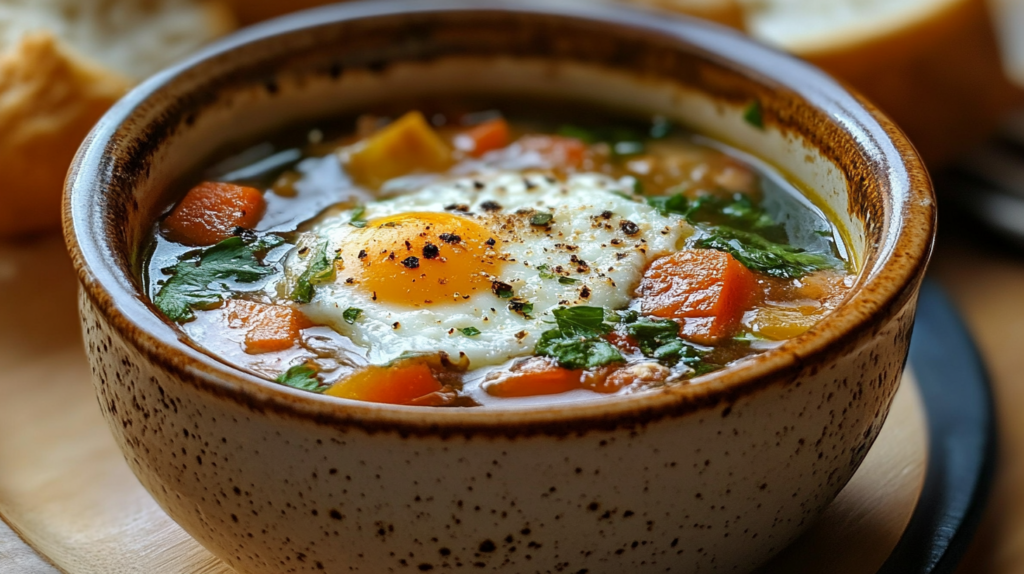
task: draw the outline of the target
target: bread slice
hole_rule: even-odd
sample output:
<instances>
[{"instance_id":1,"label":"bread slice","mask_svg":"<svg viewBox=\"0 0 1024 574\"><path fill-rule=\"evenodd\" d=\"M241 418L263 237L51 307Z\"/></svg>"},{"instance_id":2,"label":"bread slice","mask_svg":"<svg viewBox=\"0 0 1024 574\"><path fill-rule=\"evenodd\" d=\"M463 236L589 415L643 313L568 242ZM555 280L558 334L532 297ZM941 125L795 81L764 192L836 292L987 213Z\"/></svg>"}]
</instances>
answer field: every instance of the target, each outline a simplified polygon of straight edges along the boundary
<instances>
[{"instance_id":1,"label":"bread slice","mask_svg":"<svg viewBox=\"0 0 1024 574\"><path fill-rule=\"evenodd\" d=\"M64 178L77 147L99 117L137 81L234 28L234 18L223 4L190 0L0 0L0 172L5 175L0 191L0 238L59 228L60 202Z\"/></svg>"}]
</instances>

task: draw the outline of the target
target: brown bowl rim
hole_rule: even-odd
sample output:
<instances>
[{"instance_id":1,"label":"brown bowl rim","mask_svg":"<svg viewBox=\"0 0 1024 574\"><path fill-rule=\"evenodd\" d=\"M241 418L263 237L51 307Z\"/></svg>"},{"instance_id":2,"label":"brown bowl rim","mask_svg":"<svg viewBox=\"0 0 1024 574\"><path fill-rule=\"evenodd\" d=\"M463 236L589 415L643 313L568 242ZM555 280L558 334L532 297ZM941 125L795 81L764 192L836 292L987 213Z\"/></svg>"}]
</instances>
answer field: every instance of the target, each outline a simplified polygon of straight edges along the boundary
<instances>
[{"instance_id":1,"label":"brown bowl rim","mask_svg":"<svg viewBox=\"0 0 1024 574\"><path fill-rule=\"evenodd\" d=\"M109 110L83 142L68 173L63 204L65 239L85 295L111 325L153 362L214 397L233 401L255 412L305 420L335 428L398 432L404 435L474 436L567 435L645 425L666 417L676 417L724 405L723 417L737 399L776 384L791 384L799 373L817 371L914 300L933 247L936 219L934 195L929 176L917 152L898 127L864 99L808 63L758 43L730 29L684 17L667 18L653 11L617 6L535 0L376 0L328 6L294 14L240 31L142 83ZM660 390L575 403L530 407L466 409L436 409L357 402L299 391L244 372L192 347L142 300L103 237L104 214L89 200L104 187L96 184L110 177L108 155L119 127L155 92L203 61L279 35L360 18L391 17L405 13L440 13L461 11L498 12L588 20L599 25L631 27L676 39L721 61L744 75L791 90L807 105L817 106L845 124L864 154L869 154L888 184L891 209L876 270L860 281L848 300L807 333L731 368L704 376L699 384L668 386Z\"/></svg>"}]
</instances>

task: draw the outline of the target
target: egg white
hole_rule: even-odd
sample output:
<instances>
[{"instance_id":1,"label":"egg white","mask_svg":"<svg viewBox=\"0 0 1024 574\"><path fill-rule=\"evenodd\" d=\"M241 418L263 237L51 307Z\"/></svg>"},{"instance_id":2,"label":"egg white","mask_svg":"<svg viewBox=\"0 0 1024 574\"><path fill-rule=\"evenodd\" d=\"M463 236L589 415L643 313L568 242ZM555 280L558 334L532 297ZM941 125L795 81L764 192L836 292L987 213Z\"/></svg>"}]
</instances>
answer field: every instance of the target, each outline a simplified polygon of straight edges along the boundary
<instances>
[{"instance_id":1,"label":"egg white","mask_svg":"<svg viewBox=\"0 0 1024 574\"><path fill-rule=\"evenodd\" d=\"M428 305L393 305L375 299L357 285L346 284L343 269L334 282L317 286L312 300L301 309L314 322L328 325L366 349L369 362L382 365L406 353L447 353L455 358L464 353L473 368L504 363L511 358L531 354L542 332L553 327L551 311L561 306L588 305L620 310L628 305L650 261L678 250L693 231L681 216L662 214L628 192L628 182L620 182L601 174L576 174L564 181L542 174L505 173L435 182L414 193L367 204L363 216L366 220L412 212L448 212L475 220L501 238L502 267L496 278L512 286L516 297L534 305L528 317L508 309L509 301L490 292L478 293L465 300L439 302ZM310 231L318 241L327 240L330 253L356 238L360 230L348 224L354 213L347 211L326 217ZM294 275L303 263L294 250L286 260L286 274ZM550 227L530 225L531 213L553 214ZM362 311L353 325L344 320L343 311L353 307ZM496 202L502 209L488 212L480 207L485 202ZM466 336L459 329L469 327L479 328L479 335Z\"/></svg>"}]
</instances>

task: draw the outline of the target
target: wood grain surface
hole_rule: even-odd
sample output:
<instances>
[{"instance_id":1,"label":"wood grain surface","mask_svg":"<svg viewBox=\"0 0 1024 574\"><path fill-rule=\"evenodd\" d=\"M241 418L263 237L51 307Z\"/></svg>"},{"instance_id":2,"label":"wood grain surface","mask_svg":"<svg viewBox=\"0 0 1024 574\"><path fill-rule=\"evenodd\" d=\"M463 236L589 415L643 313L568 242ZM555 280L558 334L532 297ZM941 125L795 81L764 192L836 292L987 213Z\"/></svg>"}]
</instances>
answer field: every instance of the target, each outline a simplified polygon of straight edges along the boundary
<instances>
[{"instance_id":1,"label":"wood grain surface","mask_svg":"<svg viewBox=\"0 0 1024 574\"><path fill-rule=\"evenodd\" d=\"M0 517L0 574L50 573L145 574L227 573L231 572L170 520L140 486L118 452L96 405L81 344L75 303L76 283L60 237L48 237L18 244L0 244L0 453ZM891 415L860 471L812 529L758 574L873 574L891 550L910 517L922 484L926 460L926 428L916 383L908 376L899 392Z\"/></svg>"}]
</instances>

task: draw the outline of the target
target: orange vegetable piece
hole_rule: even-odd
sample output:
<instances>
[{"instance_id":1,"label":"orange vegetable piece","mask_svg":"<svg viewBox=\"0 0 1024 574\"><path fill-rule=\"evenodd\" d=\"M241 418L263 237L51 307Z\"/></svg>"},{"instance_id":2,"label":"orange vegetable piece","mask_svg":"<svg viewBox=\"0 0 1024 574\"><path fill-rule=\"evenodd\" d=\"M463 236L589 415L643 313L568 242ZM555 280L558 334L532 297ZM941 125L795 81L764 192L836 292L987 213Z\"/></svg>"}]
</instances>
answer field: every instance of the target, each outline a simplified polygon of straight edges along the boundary
<instances>
[{"instance_id":1,"label":"orange vegetable piece","mask_svg":"<svg viewBox=\"0 0 1024 574\"><path fill-rule=\"evenodd\" d=\"M555 168L579 168L586 158L587 146L584 142L574 138L554 135L531 135L522 137L518 142L524 150L537 152Z\"/></svg>"},{"instance_id":2,"label":"orange vegetable piece","mask_svg":"<svg viewBox=\"0 0 1024 574\"><path fill-rule=\"evenodd\" d=\"M252 354L257 354L285 350L290 348L298 342L301 329L312 326L311 322L298 310L288 306L265 304L241 300L232 300L227 303L228 327L246 329L245 344L245 352Z\"/></svg>"},{"instance_id":3,"label":"orange vegetable piece","mask_svg":"<svg viewBox=\"0 0 1024 574\"><path fill-rule=\"evenodd\" d=\"M457 148L467 151L472 157L479 157L492 150L504 148L509 144L510 134L509 126L505 119L498 118L480 124L456 136L454 140Z\"/></svg>"},{"instance_id":4,"label":"orange vegetable piece","mask_svg":"<svg viewBox=\"0 0 1024 574\"><path fill-rule=\"evenodd\" d=\"M443 172L452 164L452 154L448 145L427 122L420 111L411 111L365 140L360 149L351 154L345 169L358 183L376 188L390 179L418 171L431 172Z\"/></svg>"},{"instance_id":5,"label":"orange vegetable piece","mask_svg":"<svg viewBox=\"0 0 1024 574\"><path fill-rule=\"evenodd\" d=\"M162 226L165 236L170 240L187 245L200 246L212 245L231 236L236 228L252 229L258 224L266 209L266 205L262 192L255 188L220 182L204 182L192 188L164 221Z\"/></svg>"},{"instance_id":6,"label":"orange vegetable piece","mask_svg":"<svg viewBox=\"0 0 1024 574\"><path fill-rule=\"evenodd\" d=\"M401 365L385 366L371 366L358 371L328 389L324 394L344 398L377 403L398 404L408 404L418 398L442 390L442 385L435 377L426 363L414 362Z\"/></svg>"},{"instance_id":7,"label":"orange vegetable piece","mask_svg":"<svg viewBox=\"0 0 1024 574\"><path fill-rule=\"evenodd\" d=\"M582 388L583 371L566 369L546 360L531 361L522 369L510 372L485 386L485 391L492 396L508 398L558 394Z\"/></svg>"},{"instance_id":8,"label":"orange vegetable piece","mask_svg":"<svg viewBox=\"0 0 1024 574\"><path fill-rule=\"evenodd\" d=\"M703 344L709 344L730 335L746 311L756 302L760 290L755 275L728 253L707 249L680 251L654 261L646 271L638 291L643 313L682 321L682 336Z\"/></svg>"}]
</instances>

